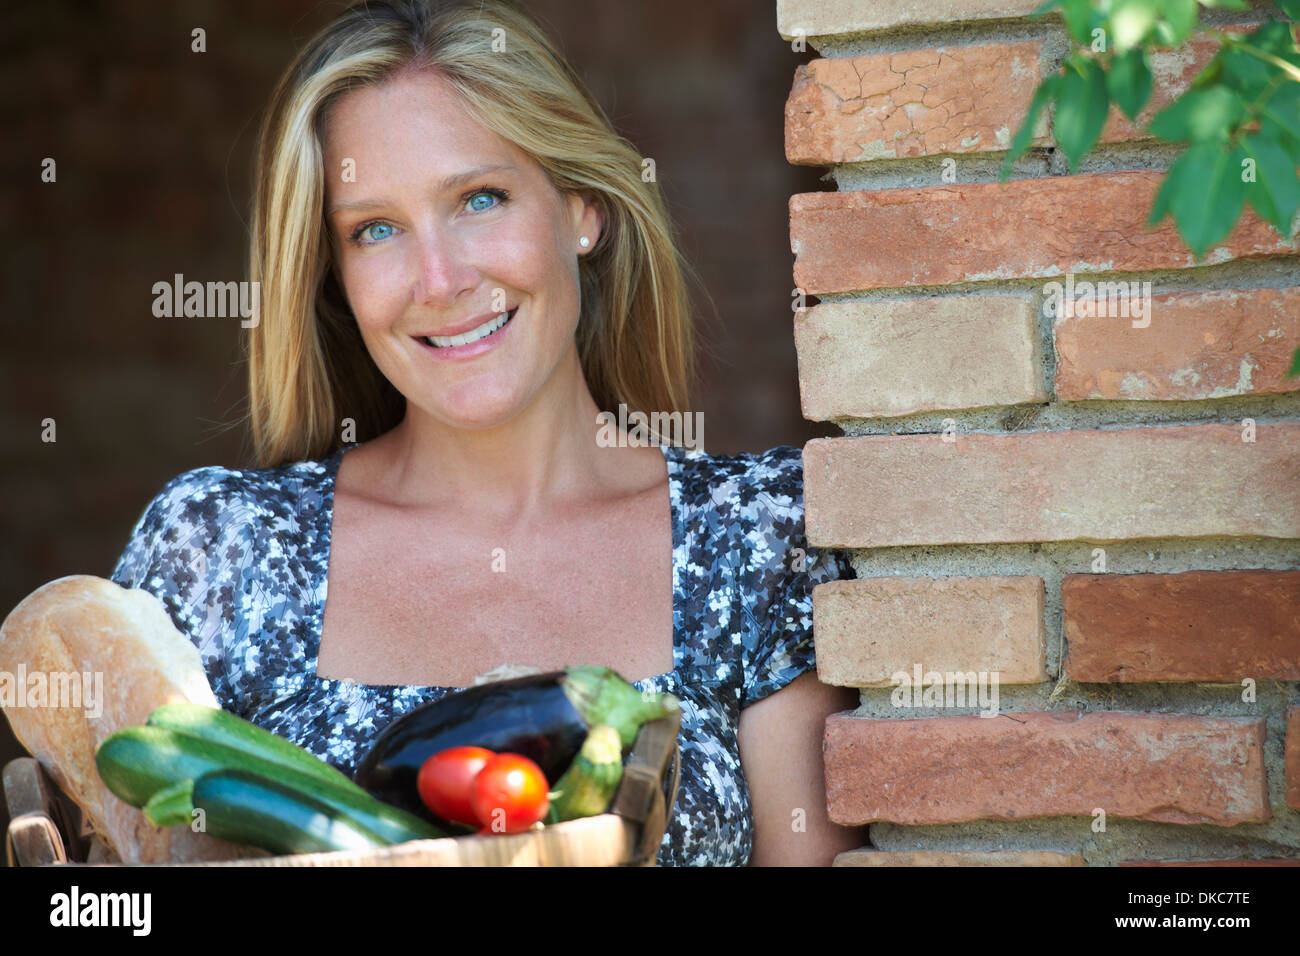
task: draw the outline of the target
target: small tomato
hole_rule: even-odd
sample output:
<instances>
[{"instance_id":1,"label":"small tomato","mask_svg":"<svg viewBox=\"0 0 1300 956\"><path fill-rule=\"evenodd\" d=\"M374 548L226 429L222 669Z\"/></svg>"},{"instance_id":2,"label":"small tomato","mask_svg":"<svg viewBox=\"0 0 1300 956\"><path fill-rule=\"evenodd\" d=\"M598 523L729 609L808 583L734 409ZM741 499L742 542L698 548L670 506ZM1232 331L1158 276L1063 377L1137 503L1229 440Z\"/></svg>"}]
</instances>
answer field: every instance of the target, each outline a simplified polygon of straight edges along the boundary
<instances>
[{"instance_id":1,"label":"small tomato","mask_svg":"<svg viewBox=\"0 0 1300 956\"><path fill-rule=\"evenodd\" d=\"M476 826L480 825L471 803L473 783L478 774L496 755L493 751L481 747L459 746L445 749L429 757L421 767L417 779L417 786L421 799L431 812L442 819Z\"/></svg>"},{"instance_id":2,"label":"small tomato","mask_svg":"<svg viewBox=\"0 0 1300 956\"><path fill-rule=\"evenodd\" d=\"M545 817L549 807L549 787L547 779L538 765L528 757L504 752L495 756L485 765L474 780L471 796L471 805L479 821L488 832L501 833L515 833L524 831Z\"/></svg>"}]
</instances>

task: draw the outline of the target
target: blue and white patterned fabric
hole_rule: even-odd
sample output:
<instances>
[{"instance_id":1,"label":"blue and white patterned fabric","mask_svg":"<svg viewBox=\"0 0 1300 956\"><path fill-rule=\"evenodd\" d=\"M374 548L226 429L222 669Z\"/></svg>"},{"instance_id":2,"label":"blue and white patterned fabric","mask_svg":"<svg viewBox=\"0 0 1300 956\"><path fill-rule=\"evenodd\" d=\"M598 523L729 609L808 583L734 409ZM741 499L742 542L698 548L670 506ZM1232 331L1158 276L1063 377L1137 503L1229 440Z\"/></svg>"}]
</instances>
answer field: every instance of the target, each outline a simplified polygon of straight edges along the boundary
<instances>
[{"instance_id":1,"label":"blue and white patterned fabric","mask_svg":"<svg viewBox=\"0 0 1300 956\"><path fill-rule=\"evenodd\" d=\"M329 557L334 478L347 445L326 458L261 469L198 468L171 479L145 509L111 577L123 587L147 589L161 600L175 624L198 647L213 691L223 708L292 741L351 776L378 733L391 721L419 705L458 690L450 687L369 685L315 676ZM673 521L674 670L634 683L639 688L670 692L682 700L681 773L677 798L656 860L660 866L746 865L754 842L751 799L739 758L737 734L740 712L814 667L811 592L818 582L855 577L844 553L809 549L804 538L801 450L783 446L759 453L725 456L661 445L667 463Z\"/></svg>"}]
</instances>

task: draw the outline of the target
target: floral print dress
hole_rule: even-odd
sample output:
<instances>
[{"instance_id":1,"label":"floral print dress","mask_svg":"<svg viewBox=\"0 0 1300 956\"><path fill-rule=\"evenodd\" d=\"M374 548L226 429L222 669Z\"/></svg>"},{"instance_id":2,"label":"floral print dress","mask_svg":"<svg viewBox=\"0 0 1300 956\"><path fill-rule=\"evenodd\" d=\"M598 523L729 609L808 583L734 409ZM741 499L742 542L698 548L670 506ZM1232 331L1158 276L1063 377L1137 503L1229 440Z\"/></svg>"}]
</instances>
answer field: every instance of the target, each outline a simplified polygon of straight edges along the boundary
<instances>
[{"instance_id":1,"label":"floral print dress","mask_svg":"<svg viewBox=\"0 0 1300 956\"><path fill-rule=\"evenodd\" d=\"M197 645L212 689L223 708L284 737L352 776L375 738L394 718L460 687L370 685L315 676L329 564L334 479L347 445L325 458L260 469L197 468L171 479L145 508L111 577L117 584L149 591L161 600L178 629ZM680 786L657 857L659 866L746 865L753 845L752 803L739 758L737 735L741 710L773 693L815 666L810 595L816 583L855 576L846 554L809 549L804 537L801 451L787 446L729 457L662 444L668 470L673 532L674 670L633 683L640 689L670 692L682 701Z\"/></svg>"}]
</instances>

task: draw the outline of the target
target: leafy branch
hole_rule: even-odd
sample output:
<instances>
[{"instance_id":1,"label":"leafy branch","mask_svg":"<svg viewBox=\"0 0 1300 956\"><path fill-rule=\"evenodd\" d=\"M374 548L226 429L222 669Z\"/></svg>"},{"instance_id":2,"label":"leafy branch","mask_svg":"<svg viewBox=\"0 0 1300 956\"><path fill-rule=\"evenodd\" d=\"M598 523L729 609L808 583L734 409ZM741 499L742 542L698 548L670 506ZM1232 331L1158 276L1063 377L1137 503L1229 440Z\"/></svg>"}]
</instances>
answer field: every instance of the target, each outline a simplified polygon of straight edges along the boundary
<instances>
[{"instance_id":1,"label":"leafy branch","mask_svg":"<svg viewBox=\"0 0 1300 956\"><path fill-rule=\"evenodd\" d=\"M1153 83L1149 52L1156 47L1179 47L1196 31L1217 38L1220 50L1181 96L1154 116L1147 131L1162 141L1186 146L1170 167L1153 202L1147 225L1154 226L1170 214L1179 234L1197 259L1233 229L1246 203L1284 238L1290 240L1300 199L1300 50L1295 24L1271 18L1249 34L1207 28L1200 20L1200 7L1250 10L1242 0L1129 0L1049 0L1031 15L1038 19L1059 8L1072 46L1059 71L1040 83L1002 165L1000 179L1006 180L1014 162L1029 149L1038 119L1049 104L1054 106L1053 132L1073 174L1098 141L1113 103L1134 122L1150 99ZM1300 19L1300 0L1274 0L1279 11L1291 20ZM1296 349L1287 376L1300 375L1300 349Z\"/></svg>"}]
</instances>

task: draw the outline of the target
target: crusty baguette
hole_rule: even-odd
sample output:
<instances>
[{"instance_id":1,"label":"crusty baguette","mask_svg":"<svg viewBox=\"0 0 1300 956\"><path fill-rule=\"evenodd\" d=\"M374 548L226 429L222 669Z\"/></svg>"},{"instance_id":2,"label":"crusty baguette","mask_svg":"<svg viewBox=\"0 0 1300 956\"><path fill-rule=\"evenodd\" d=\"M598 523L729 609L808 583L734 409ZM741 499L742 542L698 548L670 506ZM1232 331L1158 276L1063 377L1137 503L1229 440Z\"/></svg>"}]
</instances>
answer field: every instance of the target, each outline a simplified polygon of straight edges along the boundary
<instances>
[{"instance_id":1,"label":"crusty baguette","mask_svg":"<svg viewBox=\"0 0 1300 956\"><path fill-rule=\"evenodd\" d=\"M235 858L259 854L181 826L165 829L150 824L141 811L120 800L101 782L93 758L98 745L116 730L144 723L154 708L169 702L186 701L219 707L206 678L197 648L177 630L160 601L148 591L123 588L111 581L86 574L56 579L28 595L0 625L0 682L8 675L9 691L0 683L0 703L16 737L48 771L66 795L81 808L102 840L127 864ZM32 696L39 680L46 684L46 700Z\"/></svg>"}]
</instances>

